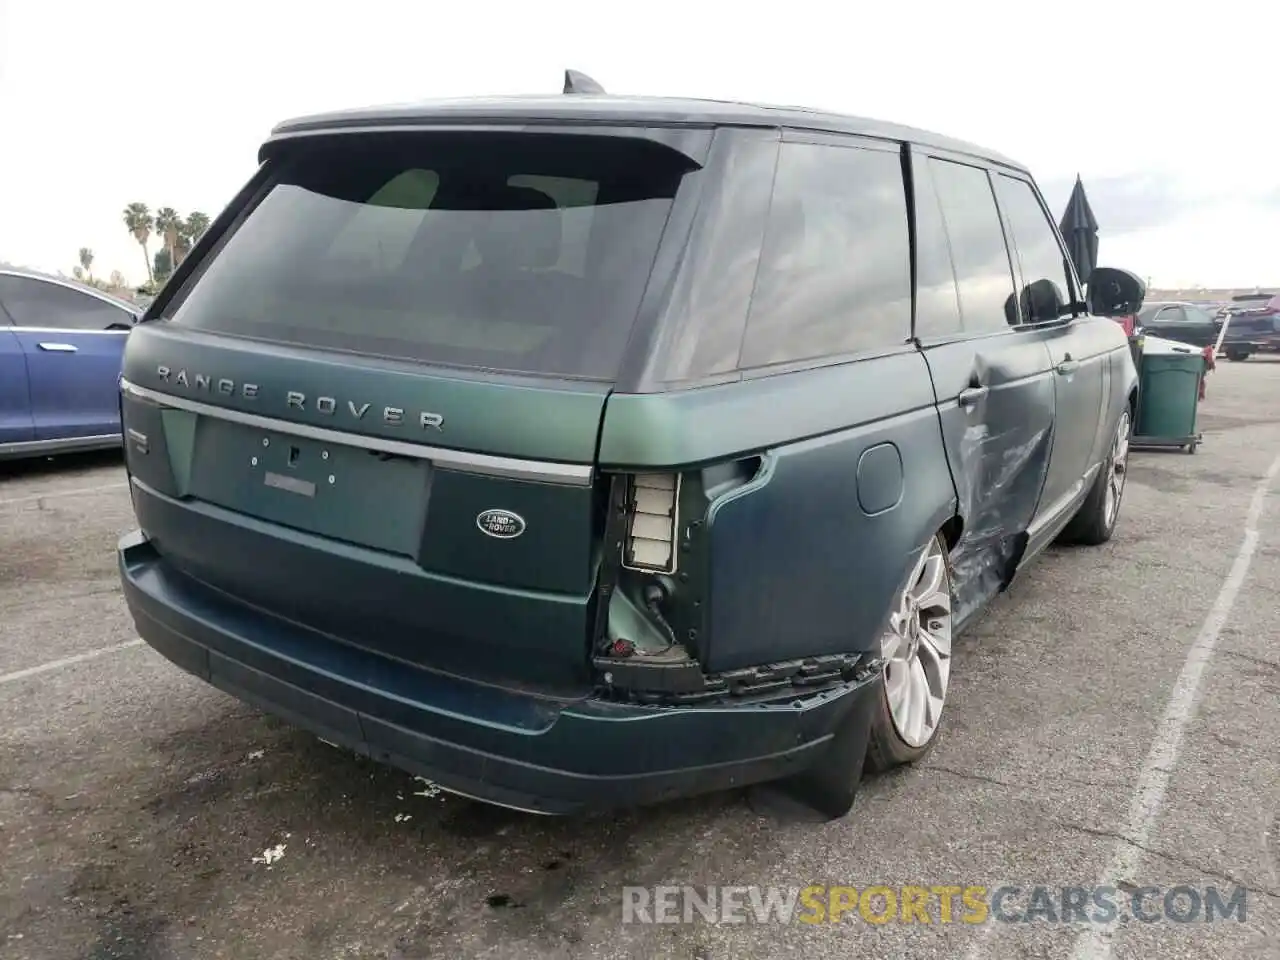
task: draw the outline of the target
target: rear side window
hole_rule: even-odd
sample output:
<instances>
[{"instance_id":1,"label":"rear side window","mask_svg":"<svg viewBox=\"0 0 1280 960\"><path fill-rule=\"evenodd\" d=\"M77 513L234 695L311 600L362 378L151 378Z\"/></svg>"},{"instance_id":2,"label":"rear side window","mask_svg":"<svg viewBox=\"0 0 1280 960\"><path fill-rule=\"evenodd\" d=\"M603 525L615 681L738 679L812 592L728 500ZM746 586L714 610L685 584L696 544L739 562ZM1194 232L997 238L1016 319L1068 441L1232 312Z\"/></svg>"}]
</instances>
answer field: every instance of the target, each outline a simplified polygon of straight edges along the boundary
<instances>
[{"instance_id":1,"label":"rear side window","mask_svg":"<svg viewBox=\"0 0 1280 960\"><path fill-rule=\"evenodd\" d=\"M1052 224L1040 203L1030 183L1001 174L995 177L1001 205L1012 229L1011 245L1020 267L1021 281L1020 306L1023 323L1038 323L1057 320L1070 314L1071 297L1067 271L1067 261Z\"/></svg>"},{"instance_id":2,"label":"rear side window","mask_svg":"<svg viewBox=\"0 0 1280 960\"><path fill-rule=\"evenodd\" d=\"M915 189L917 270L915 334L922 339L952 336L963 331L955 272L940 201L927 163L915 163L913 167L913 182Z\"/></svg>"},{"instance_id":3,"label":"rear side window","mask_svg":"<svg viewBox=\"0 0 1280 960\"><path fill-rule=\"evenodd\" d=\"M637 139L549 134L426 134L351 138L337 143L309 145L279 166L260 201L166 314L177 325L244 337L463 367L602 380L616 377L675 194L690 161L658 144Z\"/></svg>"},{"instance_id":4,"label":"rear side window","mask_svg":"<svg viewBox=\"0 0 1280 960\"><path fill-rule=\"evenodd\" d=\"M1003 228L988 175L984 169L931 157L927 163L940 204L956 277L964 330L969 333L1006 329L1017 321L1012 274Z\"/></svg>"},{"instance_id":5,"label":"rear side window","mask_svg":"<svg viewBox=\"0 0 1280 960\"><path fill-rule=\"evenodd\" d=\"M124 309L95 296L53 282L11 275L0 275L0 302L16 326L76 330L99 331L111 328L128 329L133 321L130 314Z\"/></svg>"},{"instance_id":6,"label":"rear side window","mask_svg":"<svg viewBox=\"0 0 1280 960\"><path fill-rule=\"evenodd\" d=\"M910 337L911 288L908 219L900 155L896 150L786 142L780 149L768 222L740 359L745 368L890 348L904 344Z\"/></svg>"}]
</instances>

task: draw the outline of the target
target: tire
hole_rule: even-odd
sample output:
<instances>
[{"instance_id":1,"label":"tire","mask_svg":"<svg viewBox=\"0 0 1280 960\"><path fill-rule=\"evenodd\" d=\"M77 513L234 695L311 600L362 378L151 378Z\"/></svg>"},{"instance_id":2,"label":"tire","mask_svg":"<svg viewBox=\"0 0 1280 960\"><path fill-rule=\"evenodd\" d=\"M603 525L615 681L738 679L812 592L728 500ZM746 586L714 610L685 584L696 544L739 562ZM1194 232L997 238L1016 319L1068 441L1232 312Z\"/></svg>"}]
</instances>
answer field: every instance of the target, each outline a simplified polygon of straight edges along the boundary
<instances>
[{"instance_id":1,"label":"tire","mask_svg":"<svg viewBox=\"0 0 1280 960\"><path fill-rule=\"evenodd\" d=\"M1226 351L1226 357L1229 361L1238 362L1244 361L1250 356L1250 352L1246 350L1240 350L1228 348Z\"/></svg>"},{"instance_id":2,"label":"tire","mask_svg":"<svg viewBox=\"0 0 1280 960\"><path fill-rule=\"evenodd\" d=\"M1111 539L1119 514L1125 484L1131 424L1130 410L1126 408L1122 413L1113 436L1113 442L1099 469L1089 493L1075 515L1057 538L1058 542L1092 546L1100 545Z\"/></svg>"},{"instance_id":3,"label":"tire","mask_svg":"<svg viewBox=\"0 0 1280 960\"><path fill-rule=\"evenodd\" d=\"M934 746L943 722L951 669L953 588L949 551L942 535L935 535L926 547L900 593L882 644L887 662L881 695L872 713L865 766L874 773L922 760Z\"/></svg>"}]
</instances>

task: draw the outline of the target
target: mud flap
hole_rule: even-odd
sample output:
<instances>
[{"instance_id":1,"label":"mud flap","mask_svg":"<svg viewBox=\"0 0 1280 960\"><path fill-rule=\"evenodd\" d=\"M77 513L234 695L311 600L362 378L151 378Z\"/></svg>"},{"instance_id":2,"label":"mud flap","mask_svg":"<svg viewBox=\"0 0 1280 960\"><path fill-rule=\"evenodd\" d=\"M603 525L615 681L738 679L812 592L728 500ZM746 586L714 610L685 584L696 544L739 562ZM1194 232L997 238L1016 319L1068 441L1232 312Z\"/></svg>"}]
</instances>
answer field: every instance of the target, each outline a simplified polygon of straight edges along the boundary
<instances>
[{"instance_id":1,"label":"mud flap","mask_svg":"<svg viewBox=\"0 0 1280 960\"><path fill-rule=\"evenodd\" d=\"M842 818L851 810L863 777L872 716L883 693L882 682L877 681L866 688L842 718L829 745L806 771L775 782L755 787L749 797L749 803L756 811L789 819L832 820Z\"/></svg>"}]
</instances>

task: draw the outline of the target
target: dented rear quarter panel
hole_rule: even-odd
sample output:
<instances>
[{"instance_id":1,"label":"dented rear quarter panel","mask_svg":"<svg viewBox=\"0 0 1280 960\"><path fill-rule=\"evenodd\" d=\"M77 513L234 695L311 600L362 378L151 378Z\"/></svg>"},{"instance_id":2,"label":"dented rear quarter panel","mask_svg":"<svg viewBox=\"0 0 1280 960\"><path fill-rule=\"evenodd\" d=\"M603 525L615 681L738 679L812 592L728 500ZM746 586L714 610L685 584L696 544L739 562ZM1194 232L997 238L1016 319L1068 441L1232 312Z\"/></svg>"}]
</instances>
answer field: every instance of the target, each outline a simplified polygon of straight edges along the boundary
<instances>
[{"instance_id":1,"label":"dented rear quarter panel","mask_svg":"<svg viewBox=\"0 0 1280 960\"><path fill-rule=\"evenodd\" d=\"M942 442L928 370L918 350L910 348L897 353L788 374L751 377L732 384L653 395L613 394L607 405L599 458L604 469L681 470L760 454L763 463L753 479L708 503L704 512L708 592L704 620L706 632L699 649L704 668L711 672L828 653L876 651L884 621L918 551L955 512L955 495Z\"/></svg>"}]
</instances>

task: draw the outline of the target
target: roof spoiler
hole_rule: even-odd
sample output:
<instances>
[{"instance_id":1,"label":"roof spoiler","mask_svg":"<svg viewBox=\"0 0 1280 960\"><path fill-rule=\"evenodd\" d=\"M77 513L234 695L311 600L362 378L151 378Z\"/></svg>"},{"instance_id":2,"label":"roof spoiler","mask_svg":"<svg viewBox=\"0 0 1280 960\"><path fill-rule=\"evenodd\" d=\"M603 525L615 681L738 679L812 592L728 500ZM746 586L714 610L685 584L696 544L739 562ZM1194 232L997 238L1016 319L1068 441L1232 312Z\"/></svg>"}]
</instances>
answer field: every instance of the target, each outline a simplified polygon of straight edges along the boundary
<instances>
[{"instance_id":1,"label":"roof spoiler","mask_svg":"<svg viewBox=\"0 0 1280 960\"><path fill-rule=\"evenodd\" d=\"M584 73L567 68L564 75L564 81L563 94L604 94L605 90L597 81Z\"/></svg>"}]
</instances>

